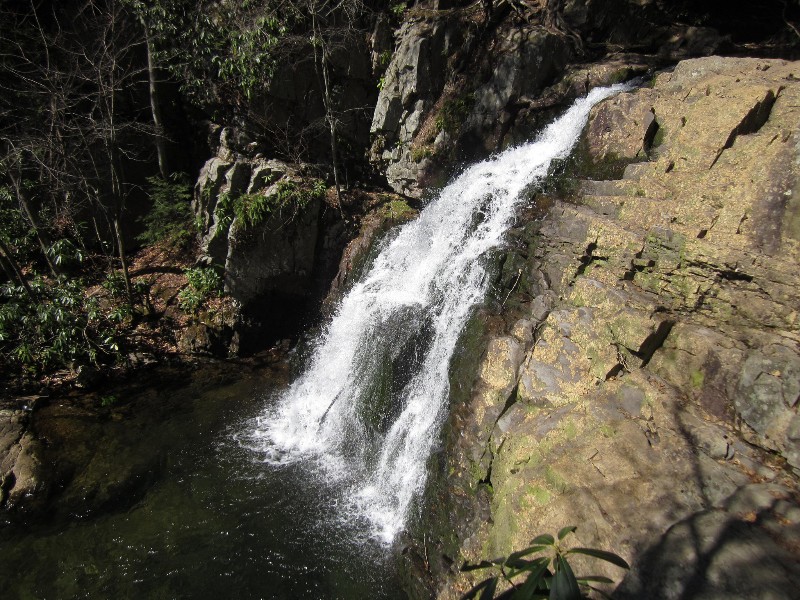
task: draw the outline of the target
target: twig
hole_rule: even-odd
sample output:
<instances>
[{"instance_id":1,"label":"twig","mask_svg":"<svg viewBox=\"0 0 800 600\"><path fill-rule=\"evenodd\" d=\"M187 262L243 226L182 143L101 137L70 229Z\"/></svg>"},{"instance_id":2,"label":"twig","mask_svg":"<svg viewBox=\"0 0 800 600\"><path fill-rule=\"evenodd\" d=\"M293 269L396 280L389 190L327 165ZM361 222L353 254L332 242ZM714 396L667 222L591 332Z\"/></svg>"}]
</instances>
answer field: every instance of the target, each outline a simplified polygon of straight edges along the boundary
<instances>
[{"instance_id":1,"label":"twig","mask_svg":"<svg viewBox=\"0 0 800 600\"><path fill-rule=\"evenodd\" d=\"M507 294L501 305L502 309L505 305L505 304L509 298L516 288L521 278L523 270L521 267L518 271L517 277L512 287Z\"/></svg>"}]
</instances>

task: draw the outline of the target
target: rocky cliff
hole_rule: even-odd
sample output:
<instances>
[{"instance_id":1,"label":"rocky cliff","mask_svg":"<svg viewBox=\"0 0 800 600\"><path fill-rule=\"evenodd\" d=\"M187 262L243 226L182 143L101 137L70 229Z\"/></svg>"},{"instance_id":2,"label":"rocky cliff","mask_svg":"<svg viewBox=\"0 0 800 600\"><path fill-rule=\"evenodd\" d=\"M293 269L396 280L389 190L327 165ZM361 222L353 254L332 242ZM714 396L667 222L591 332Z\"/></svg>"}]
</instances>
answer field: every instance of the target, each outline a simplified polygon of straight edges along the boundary
<instances>
[{"instance_id":1,"label":"rocky cliff","mask_svg":"<svg viewBox=\"0 0 800 600\"><path fill-rule=\"evenodd\" d=\"M535 200L546 209L513 236L499 283L513 292L498 316L488 320L485 349L470 394L453 408L439 484L439 523L454 514L456 523L424 555L446 557L427 564L439 580L438 597L453 598L470 587L471 579L454 571L463 560L475 561L521 549L536 535L575 523L579 545L612 549L634 564L614 597L681 598L744 598L789 597L800 581L796 542L800 537L797 485L800 472L800 322L797 311L800 306L800 127L800 62L712 58L685 61L654 78L652 84L601 103L593 112L581 146L552 189ZM610 567L605 574L618 579L624 575Z\"/></svg>"},{"instance_id":2,"label":"rocky cliff","mask_svg":"<svg viewBox=\"0 0 800 600\"><path fill-rule=\"evenodd\" d=\"M649 69L671 65L684 58L714 54L790 53L796 38L785 20L787 6L771 3L757 7L749 3L720 3L663 2L656 0L542 0L521 2L422 2L407 11L403 24L395 33L395 49L379 83L380 91L372 121L370 158L396 192L420 198L428 188L442 184L457 165L525 140L553 116L553 111L596 85L628 79ZM382 39L377 28L373 40Z\"/></svg>"}]
</instances>

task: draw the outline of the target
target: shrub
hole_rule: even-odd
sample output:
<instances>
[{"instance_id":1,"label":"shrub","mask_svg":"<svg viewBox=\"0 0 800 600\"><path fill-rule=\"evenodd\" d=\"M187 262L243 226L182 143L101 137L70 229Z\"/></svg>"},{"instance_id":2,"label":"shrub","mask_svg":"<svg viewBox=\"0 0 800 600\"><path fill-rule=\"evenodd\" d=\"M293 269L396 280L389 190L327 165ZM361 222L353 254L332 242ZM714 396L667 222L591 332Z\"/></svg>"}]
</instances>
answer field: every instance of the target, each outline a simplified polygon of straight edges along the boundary
<instances>
[{"instance_id":1,"label":"shrub","mask_svg":"<svg viewBox=\"0 0 800 600\"><path fill-rule=\"evenodd\" d=\"M115 322L114 311L104 311L96 298L85 296L85 283L81 280L62 277L54 281L38 277L30 281L33 298L22 287L10 284L0 285L0 355L5 362L22 367L36 376L43 372L68 366L74 367L81 364L95 363L102 357L115 359L119 351L119 332Z\"/></svg>"},{"instance_id":2,"label":"shrub","mask_svg":"<svg viewBox=\"0 0 800 600\"><path fill-rule=\"evenodd\" d=\"M557 540L548 534L541 535L531 540L531 546L505 557L482 562L476 565L464 564L460 570L469 571L493 567L499 568L501 574L483 580L463 596L461 600L469 600L480 595L480 600L503 599L520 600L547 599L554 600L580 600L585 597L581 591L581 587L592 589L603 595L606 595L589 584L594 583L614 583L604 576L592 576L576 577L568 561L570 555L581 554L605 561L625 569L629 568L627 562L617 555L607 551L590 548L577 547L565 549L558 544L577 529L574 525L560 529ZM512 587L495 597L496 590L501 578ZM530 558L532 554L546 553L544 557ZM520 583L513 580L525 575L525 580Z\"/></svg>"},{"instance_id":3,"label":"shrub","mask_svg":"<svg viewBox=\"0 0 800 600\"><path fill-rule=\"evenodd\" d=\"M186 312L191 314L197 312L205 302L212 297L216 297L223 294L224 285L223 280L218 270L213 267L196 267L185 271L188 281L188 285L182 289L178 295L179 306Z\"/></svg>"},{"instance_id":4,"label":"shrub","mask_svg":"<svg viewBox=\"0 0 800 600\"><path fill-rule=\"evenodd\" d=\"M424 146L413 147L411 151L411 157L414 162L419 162L426 158L434 157L435 151L431 146L427 145L422 145Z\"/></svg>"},{"instance_id":5,"label":"shrub","mask_svg":"<svg viewBox=\"0 0 800 600\"><path fill-rule=\"evenodd\" d=\"M149 194L153 204L150 210L140 221L146 228L136 239L146 244L153 244L166 241L178 246L186 245L193 236L193 228L194 220L191 209L192 189L187 176L182 173L176 173L166 180L160 177L152 177L147 180L150 185Z\"/></svg>"},{"instance_id":6,"label":"shrub","mask_svg":"<svg viewBox=\"0 0 800 600\"><path fill-rule=\"evenodd\" d=\"M280 181L275 187L273 192L267 195L258 193L234 196L226 192L220 194L217 204L216 211L219 226L224 229L230 225L234 217L241 226L245 229L256 227L264 223L272 215L286 210L290 211L292 217L300 210L313 200L322 198L326 191L325 182L319 179L313 179L310 183L305 185L290 181Z\"/></svg>"}]
</instances>

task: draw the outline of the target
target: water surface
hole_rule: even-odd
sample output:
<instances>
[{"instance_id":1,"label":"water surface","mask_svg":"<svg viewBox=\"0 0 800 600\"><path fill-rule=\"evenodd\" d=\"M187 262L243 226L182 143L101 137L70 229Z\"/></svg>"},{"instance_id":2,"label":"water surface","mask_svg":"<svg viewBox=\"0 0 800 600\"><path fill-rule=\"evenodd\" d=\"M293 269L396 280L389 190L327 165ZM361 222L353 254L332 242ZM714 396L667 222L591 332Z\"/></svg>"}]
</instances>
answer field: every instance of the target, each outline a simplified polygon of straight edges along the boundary
<instances>
[{"instance_id":1,"label":"water surface","mask_svg":"<svg viewBox=\"0 0 800 600\"><path fill-rule=\"evenodd\" d=\"M165 381L154 381L154 388L122 401L117 418L90 425L100 464L119 462L120 467L138 457L151 455L154 473L145 490L130 507L122 497L116 506L82 518L60 516L48 523L39 522L0 529L0 579L3 599L122 598L342 598L402 598L395 576L392 550L364 535L357 523L337 518L342 493L333 483L311 477L298 466L273 467L242 445L241 437L285 378L249 374L230 384L196 376L184 387Z\"/></svg>"}]
</instances>

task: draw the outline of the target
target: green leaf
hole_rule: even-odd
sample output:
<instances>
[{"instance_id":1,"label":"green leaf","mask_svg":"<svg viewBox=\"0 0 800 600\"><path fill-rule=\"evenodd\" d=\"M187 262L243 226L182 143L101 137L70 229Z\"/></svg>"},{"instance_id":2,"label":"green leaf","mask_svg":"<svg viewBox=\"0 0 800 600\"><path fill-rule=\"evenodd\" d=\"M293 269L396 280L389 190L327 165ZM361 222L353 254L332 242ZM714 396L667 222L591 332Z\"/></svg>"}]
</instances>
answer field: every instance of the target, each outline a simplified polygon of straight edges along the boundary
<instances>
[{"instance_id":1,"label":"green leaf","mask_svg":"<svg viewBox=\"0 0 800 600\"><path fill-rule=\"evenodd\" d=\"M558 533L558 539L559 541L564 539L567 535L574 532L577 528L576 526L569 526L562 528Z\"/></svg>"},{"instance_id":2,"label":"green leaf","mask_svg":"<svg viewBox=\"0 0 800 600\"><path fill-rule=\"evenodd\" d=\"M534 597L534 593L544 591L546 588L544 582L545 576L549 574L547 567L549 564L549 559L539 559L537 568L533 569L525 581L522 586L520 586L512 597L512 600L528 600Z\"/></svg>"},{"instance_id":3,"label":"green leaf","mask_svg":"<svg viewBox=\"0 0 800 600\"><path fill-rule=\"evenodd\" d=\"M538 536L531 541L532 546L540 545L551 546L555 544L555 541L552 535L548 534L543 534Z\"/></svg>"},{"instance_id":4,"label":"green leaf","mask_svg":"<svg viewBox=\"0 0 800 600\"><path fill-rule=\"evenodd\" d=\"M551 583L550 600L581 600L581 592L577 581L571 568L565 558L560 555L556 557L555 568L555 572Z\"/></svg>"},{"instance_id":5,"label":"green leaf","mask_svg":"<svg viewBox=\"0 0 800 600\"><path fill-rule=\"evenodd\" d=\"M610 584L615 583L610 578L603 576L586 576L576 579L580 584L584 584L590 582L608 583Z\"/></svg>"},{"instance_id":6,"label":"green leaf","mask_svg":"<svg viewBox=\"0 0 800 600\"><path fill-rule=\"evenodd\" d=\"M486 587L481 595L479 600L493 600L495 592L498 582L498 578L493 578Z\"/></svg>"},{"instance_id":7,"label":"green leaf","mask_svg":"<svg viewBox=\"0 0 800 600\"><path fill-rule=\"evenodd\" d=\"M603 560L625 569L630 569L629 564L619 556L613 553L597 549L589 548L583 548L579 547L568 550L565 554L574 554L572 553L582 554Z\"/></svg>"},{"instance_id":8,"label":"green leaf","mask_svg":"<svg viewBox=\"0 0 800 600\"><path fill-rule=\"evenodd\" d=\"M538 545L536 546L532 546L515 552L510 555L505 563L510 565L511 560L516 560L528 555L541 551L547 548L547 546Z\"/></svg>"}]
</instances>

